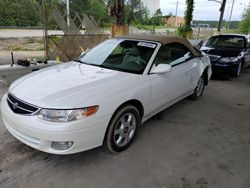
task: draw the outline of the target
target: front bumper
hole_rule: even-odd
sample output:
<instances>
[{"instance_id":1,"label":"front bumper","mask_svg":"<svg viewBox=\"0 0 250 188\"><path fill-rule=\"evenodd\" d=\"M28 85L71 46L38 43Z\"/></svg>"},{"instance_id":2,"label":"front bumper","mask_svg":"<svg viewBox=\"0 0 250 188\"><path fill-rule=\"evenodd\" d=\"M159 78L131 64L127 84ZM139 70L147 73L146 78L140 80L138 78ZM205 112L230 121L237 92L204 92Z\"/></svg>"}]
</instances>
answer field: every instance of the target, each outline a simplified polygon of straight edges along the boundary
<instances>
[{"instance_id":1,"label":"front bumper","mask_svg":"<svg viewBox=\"0 0 250 188\"><path fill-rule=\"evenodd\" d=\"M211 62L212 66L212 72L215 73L223 72L224 73L230 73L234 71L238 68L239 63L238 62L236 63L223 63L225 64L215 62Z\"/></svg>"},{"instance_id":2,"label":"front bumper","mask_svg":"<svg viewBox=\"0 0 250 188\"><path fill-rule=\"evenodd\" d=\"M49 122L42 120L36 116L30 116L20 115L13 112L9 107L7 103L6 95L2 98L1 105L2 119L8 131L15 137L22 142L33 148L49 153L56 154L68 154L75 153L87 150L102 145L106 129L111 115L107 115L102 117L96 118L94 114L92 117L86 118L82 120L65 123L57 123ZM68 141L73 142L73 146L66 150L56 150L51 147L52 142L66 142Z\"/></svg>"}]
</instances>

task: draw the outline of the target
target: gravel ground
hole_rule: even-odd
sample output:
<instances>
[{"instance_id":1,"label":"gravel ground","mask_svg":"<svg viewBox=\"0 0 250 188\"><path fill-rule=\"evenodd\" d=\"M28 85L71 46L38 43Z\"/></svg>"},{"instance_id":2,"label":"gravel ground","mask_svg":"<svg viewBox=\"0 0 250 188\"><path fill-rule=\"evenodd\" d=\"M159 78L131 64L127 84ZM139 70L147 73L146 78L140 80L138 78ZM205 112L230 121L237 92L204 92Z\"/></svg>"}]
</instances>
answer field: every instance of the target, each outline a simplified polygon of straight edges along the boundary
<instances>
[{"instance_id":1,"label":"gravel ground","mask_svg":"<svg viewBox=\"0 0 250 188\"><path fill-rule=\"evenodd\" d=\"M1 120L0 123L0 188L20 187L25 188L41 188L46 187L61 188L65 187L104 188L114 187L125 188L129 187L162 188L250 188L250 182L250 68L237 79L220 78L216 80L212 80L206 89L202 98L197 101L183 100L163 112L156 118L152 118L143 125L137 139L129 149L117 155L105 153L101 147L96 149L76 154L65 156L52 155L37 151L19 142L7 132ZM7 89L0 89L1 97Z\"/></svg>"}]
</instances>

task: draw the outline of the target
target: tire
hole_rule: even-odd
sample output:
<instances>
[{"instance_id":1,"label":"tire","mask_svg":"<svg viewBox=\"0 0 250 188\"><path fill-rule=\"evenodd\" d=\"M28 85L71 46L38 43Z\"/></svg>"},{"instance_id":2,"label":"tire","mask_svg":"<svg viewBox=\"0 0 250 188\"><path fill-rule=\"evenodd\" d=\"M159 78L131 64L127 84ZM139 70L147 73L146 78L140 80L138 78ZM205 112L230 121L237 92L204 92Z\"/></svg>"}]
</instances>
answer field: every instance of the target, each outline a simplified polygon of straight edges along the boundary
<instances>
[{"instance_id":1,"label":"tire","mask_svg":"<svg viewBox=\"0 0 250 188\"><path fill-rule=\"evenodd\" d=\"M240 62L237 67L235 71L233 73L234 78L235 77L239 77L242 69L242 63Z\"/></svg>"},{"instance_id":2,"label":"tire","mask_svg":"<svg viewBox=\"0 0 250 188\"><path fill-rule=\"evenodd\" d=\"M123 151L129 147L137 135L138 129L141 123L141 120L140 115L136 107L135 107L131 105L126 105L116 112L112 118L107 129L104 141L104 146L106 150L112 153L117 153Z\"/></svg>"},{"instance_id":3,"label":"tire","mask_svg":"<svg viewBox=\"0 0 250 188\"><path fill-rule=\"evenodd\" d=\"M192 95L191 94L191 99L196 100L200 97L201 97L205 88L205 77L206 76L202 75L199 80L196 86Z\"/></svg>"}]
</instances>

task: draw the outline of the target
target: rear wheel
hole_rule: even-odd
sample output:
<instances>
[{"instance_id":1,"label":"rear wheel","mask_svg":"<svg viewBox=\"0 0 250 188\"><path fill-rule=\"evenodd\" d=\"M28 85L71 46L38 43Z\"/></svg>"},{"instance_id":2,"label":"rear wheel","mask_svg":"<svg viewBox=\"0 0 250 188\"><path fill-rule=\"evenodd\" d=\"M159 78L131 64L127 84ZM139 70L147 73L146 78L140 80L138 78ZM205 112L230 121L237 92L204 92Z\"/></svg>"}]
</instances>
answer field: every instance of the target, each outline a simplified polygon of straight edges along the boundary
<instances>
[{"instance_id":1,"label":"rear wheel","mask_svg":"<svg viewBox=\"0 0 250 188\"><path fill-rule=\"evenodd\" d=\"M192 99L195 100L197 99L202 95L205 88L205 77L206 76L202 75L199 80L193 93L191 96Z\"/></svg>"},{"instance_id":2,"label":"rear wheel","mask_svg":"<svg viewBox=\"0 0 250 188\"><path fill-rule=\"evenodd\" d=\"M116 112L111 121L109 125L105 136L104 145L106 149L107 150L113 153L121 152L122 151L129 147L130 145L133 141L136 135L139 126L141 122L140 117L138 110L134 106L130 105L127 105L123 107L117 112Z\"/></svg>"}]
</instances>

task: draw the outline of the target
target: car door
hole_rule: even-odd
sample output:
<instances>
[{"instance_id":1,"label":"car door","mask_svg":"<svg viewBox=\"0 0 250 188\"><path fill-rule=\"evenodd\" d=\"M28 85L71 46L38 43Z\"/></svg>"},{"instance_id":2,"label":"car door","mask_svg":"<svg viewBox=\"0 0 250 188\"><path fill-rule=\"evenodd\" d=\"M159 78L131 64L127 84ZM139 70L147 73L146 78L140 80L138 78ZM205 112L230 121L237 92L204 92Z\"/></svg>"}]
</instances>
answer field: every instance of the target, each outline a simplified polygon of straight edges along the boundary
<instances>
[{"instance_id":1,"label":"car door","mask_svg":"<svg viewBox=\"0 0 250 188\"><path fill-rule=\"evenodd\" d=\"M149 79L151 83L152 93L152 101L151 105L152 111L156 110L160 108L164 109L167 106L181 99L188 94L193 91L193 86L192 82L194 79L192 78L195 67L197 70L197 64L194 60L194 57L191 51L185 46L179 43L169 43L162 47L157 54L154 61L152 66L151 71L155 69L159 64L169 64L173 67L170 72L162 74L149 74Z\"/></svg>"}]
</instances>

